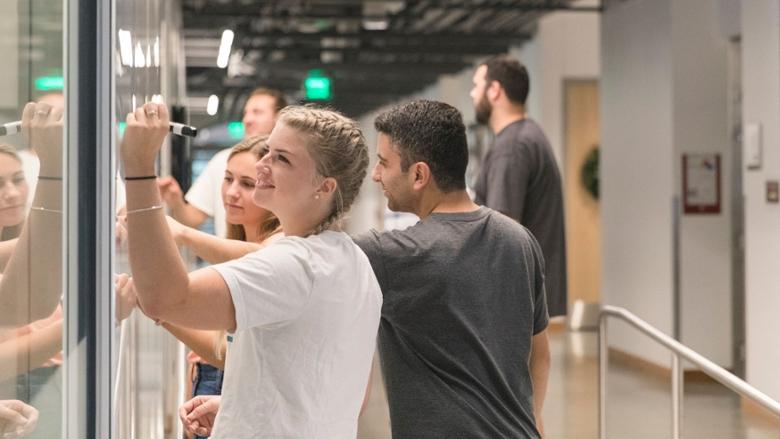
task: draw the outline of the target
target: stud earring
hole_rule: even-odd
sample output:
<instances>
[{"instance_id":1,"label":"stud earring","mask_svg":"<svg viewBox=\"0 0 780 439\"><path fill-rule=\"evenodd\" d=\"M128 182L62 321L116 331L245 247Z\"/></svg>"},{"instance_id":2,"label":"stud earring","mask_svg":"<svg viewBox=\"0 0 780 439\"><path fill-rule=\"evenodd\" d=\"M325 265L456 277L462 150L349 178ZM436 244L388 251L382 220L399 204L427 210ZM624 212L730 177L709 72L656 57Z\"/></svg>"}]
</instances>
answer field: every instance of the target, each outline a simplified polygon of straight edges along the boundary
<instances>
[{"instance_id":1,"label":"stud earring","mask_svg":"<svg viewBox=\"0 0 780 439\"><path fill-rule=\"evenodd\" d=\"M320 199L320 195L318 194L317 194L313 197L318 200Z\"/></svg>"}]
</instances>

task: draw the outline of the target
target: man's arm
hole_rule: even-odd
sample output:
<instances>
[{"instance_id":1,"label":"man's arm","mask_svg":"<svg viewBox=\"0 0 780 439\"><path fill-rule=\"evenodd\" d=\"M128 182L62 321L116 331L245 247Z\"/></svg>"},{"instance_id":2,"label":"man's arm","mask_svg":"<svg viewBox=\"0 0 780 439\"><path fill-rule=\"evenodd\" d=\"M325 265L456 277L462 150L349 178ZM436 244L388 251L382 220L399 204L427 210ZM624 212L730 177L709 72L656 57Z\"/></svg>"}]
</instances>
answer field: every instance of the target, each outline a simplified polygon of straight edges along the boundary
<instances>
[{"instance_id":1,"label":"man's arm","mask_svg":"<svg viewBox=\"0 0 780 439\"><path fill-rule=\"evenodd\" d=\"M178 221L189 227L198 228L210 215L185 201L181 188L176 180L172 177L167 177L162 177L158 179L158 187L162 197L165 202L171 209L172 216Z\"/></svg>"},{"instance_id":2,"label":"man's arm","mask_svg":"<svg viewBox=\"0 0 780 439\"><path fill-rule=\"evenodd\" d=\"M172 206L172 214L177 220L190 227L197 228L206 221L209 217L206 213L188 203L183 202L177 207Z\"/></svg>"},{"instance_id":3,"label":"man's arm","mask_svg":"<svg viewBox=\"0 0 780 439\"><path fill-rule=\"evenodd\" d=\"M550 365L550 352L549 341L546 329L532 337L532 344L531 355L529 365L533 388L534 415L536 421L537 429L544 438L544 432L542 416L544 402L546 395Z\"/></svg>"}]
</instances>

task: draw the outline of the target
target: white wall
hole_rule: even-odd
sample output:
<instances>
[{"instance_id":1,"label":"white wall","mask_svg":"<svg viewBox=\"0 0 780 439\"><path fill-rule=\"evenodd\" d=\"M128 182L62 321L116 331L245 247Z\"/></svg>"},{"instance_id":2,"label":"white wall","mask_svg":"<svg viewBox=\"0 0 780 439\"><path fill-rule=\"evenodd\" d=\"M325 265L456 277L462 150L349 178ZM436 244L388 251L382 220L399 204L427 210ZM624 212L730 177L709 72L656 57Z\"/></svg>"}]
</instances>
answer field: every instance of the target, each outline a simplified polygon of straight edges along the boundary
<instances>
[{"instance_id":1,"label":"white wall","mask_svg":"<svg viewBox=\"0 0 780 439\"><path fill-rule=\"evenodd\" d=\"M730 177L730 145L728 129L728 41L723 35L719 3L708 0L633 0L625 2L610 2L602 18L602 182L603 194L604 296L607 303L627 308L669 335L674 333L674 289L673 204L682 194L681 156L686 153L717 153L721 155L721 213L712 215L681 215L679 232L680 306L680 340L724 367L732 366L732 327ZM612 344L619 349L662 365L669 365L669 355L635 332L613 330Z\"/></svg>"},{"instance_id":2,"label":"white wall","mask_svg":"<svg viewBox=\"0 0 780 439\"><path fill-rule=\"evenodd\" d=\"M728 89L728 40L721 35L718 4L709 0L674 0L672 4L672 44L673 130L676 178L675 194L682 198L681 158L683 153L719 153L721 157L721 213L716 215L683 215L680 224L680 251L681 341L724 367L732 367L732 291L731 268L731 159L727 95Z\"/></svg>"},{"instance_id":3,"label":"white wall","mask_svg":"<svg viewBox=\"0 0 780 439\"><path fill-rule=\"evenodd\" d=\"M744 171L745 215L746 243L746 360L748 381L776 399L780 399L780 381L776 375L780 367L780 350L777 346L780 323L778 316L780 308L780 213L780 205L765 203L765 181L780 179L780 3L776 0L752 0L742 3L743 105L743 124L761 123L763 132L763 167L757 171Z\"/></svg>"},{"instance_id":4,"label":"white wall","mask_svg":"<svg viewBox=\"0 0 780 439\"><path fill-rule=\"evenodd\" d=\"M600 47L599 42L600 20L599 14L590 12L556 12L544 16L539 20L537 32L532 41L518 48L514 48L509 52L524 63L529 71L530 81L530 92L527 104L529 115L540 123L549 139L560 166L563 162L564 146L564 81L568 79L597 79L600 75ZM576 6L598 6L598 1L579 1Z\"/></svg>"},{"instance_id":5,"label":"white wall","mask_svg":"<svg viewBox=\"0 0 780 439\"><path fill-rule=\"evenodd\" d=\"M664 332L671 335L673 327L672 300L672 194L674 190L673 155L671 40L671 16L670 0L635 0L627 2L613 2L601 16L602 77L601 82L602 150L601 156L603 283L603 296L606 303L627 308ZM622 350L660 364L668 364L668 354L643 338L614 324L610 334L610 344Z\"/></svg>"},{"instance_id":6,"label":"white wall","mask_svg":"<svg viewBox=\"0 0 780 439\"><path fill-rule=\"evenodd\" d=\"M0 109L10 109L16 111L19 104L18 101L19 89L18 85L19 81L19 73L18 69L19 61L19 21L18 2L4 2L3 7L3 12L0 16L0 51L3 55L5 68L0 69L0 102Z\"/></svg>"}]
</instances>

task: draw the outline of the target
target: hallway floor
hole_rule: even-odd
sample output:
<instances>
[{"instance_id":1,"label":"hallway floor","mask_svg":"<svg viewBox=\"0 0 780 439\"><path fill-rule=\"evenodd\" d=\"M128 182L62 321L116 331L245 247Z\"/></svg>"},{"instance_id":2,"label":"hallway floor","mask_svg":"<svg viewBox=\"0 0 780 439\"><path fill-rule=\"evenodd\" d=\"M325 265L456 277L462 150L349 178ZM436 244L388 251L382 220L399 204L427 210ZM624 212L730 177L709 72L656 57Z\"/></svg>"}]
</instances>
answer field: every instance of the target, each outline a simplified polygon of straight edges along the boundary
<instances>
[{"instance_id":1,"label":"hallway floor","mask_svg":"<svg viewBox=\"0 0 780 439\"><path fill-rule=\"evenodd\" d=\"M544 416L546 439L598 439L598 388L597 337L595 332L573 332L559 331L550 333L552 352L552 365ZM655 439L671 437L671 387L669 379L637 370L613 360L609 368L608 438L613 439ZM780 439L780 422L766 417L743 412L740 407L740 398L715 382L690 380L685 385L684 439ZM390 439L389 417L377 359L371 397L360 422L358 439Z\"/></svg>"}]
</instances>

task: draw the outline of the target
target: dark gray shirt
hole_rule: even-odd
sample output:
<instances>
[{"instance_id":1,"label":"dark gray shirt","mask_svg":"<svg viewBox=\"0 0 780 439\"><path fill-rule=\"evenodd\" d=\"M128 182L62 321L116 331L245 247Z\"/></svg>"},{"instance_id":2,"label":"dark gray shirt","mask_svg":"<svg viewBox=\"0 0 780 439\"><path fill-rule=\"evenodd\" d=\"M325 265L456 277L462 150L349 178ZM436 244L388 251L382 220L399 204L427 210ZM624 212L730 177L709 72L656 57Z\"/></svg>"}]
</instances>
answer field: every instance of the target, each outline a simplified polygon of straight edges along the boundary
<instances>
[{"instance_id":1,"label":"dark gray shirt","mask_svg":"<svg viewBox=\"0 0 780 439\"><path fill-rule=\"evenodd\" d=\"M384 296L378 343L390 410L393 438L538 438L533 412L533 389L528 364L533 336L546 328L548 320L544 291L543 258L537 243L527 230L514 221L484 206L473 212L446 214L435 213L406 230L380 233L373 231L354 239L368 256Z\"/></svg>"},{"instance_id":2,"label":"dark gray shirt","mask_svg":"<svg viewBox=\"0 0 780 439\"><path fill-rule=\"evenodd\" d=\"M546 286L549 311L551 316L566 315L567 305L567 288L566 257L562 186L559 170L550 145L540 126L533 120L527 118L512 123L497 134L493 145L487 154L474 189L476 193L475 202L501 212L519 222L530 230L541 246L546 264Z\"/></svg>"}]
</instances>

